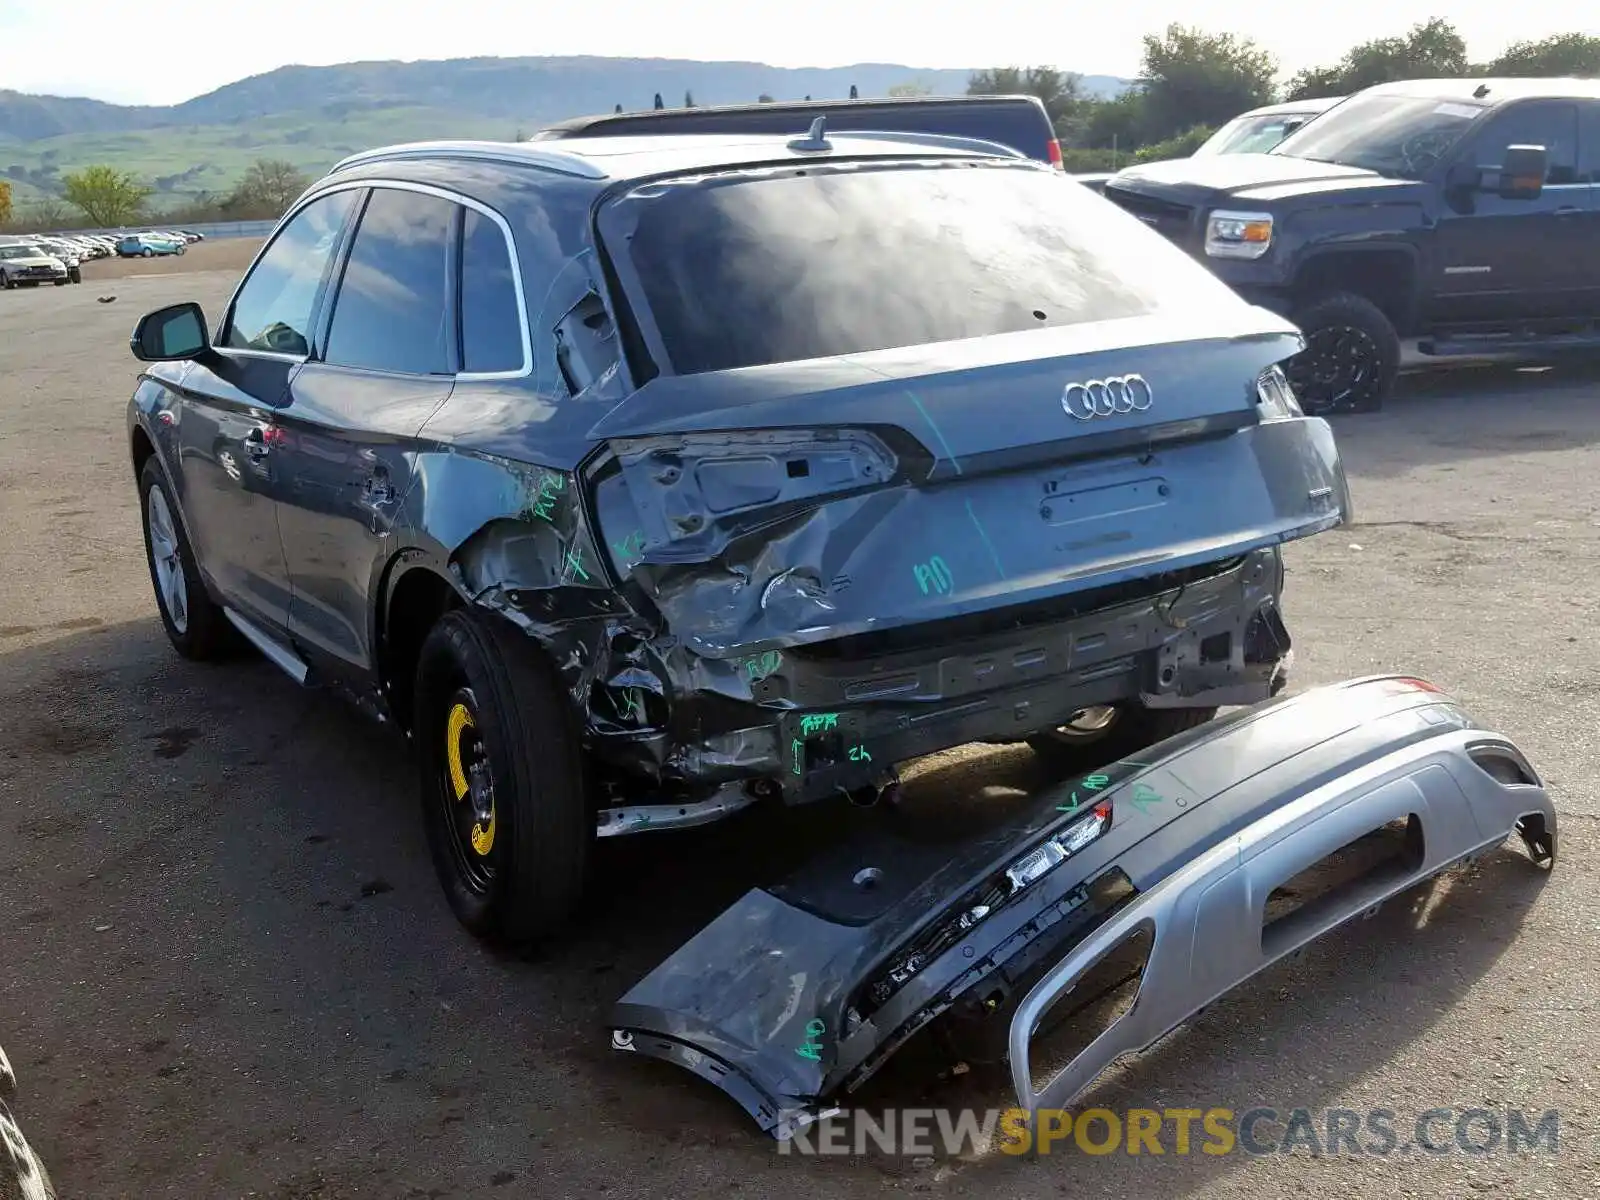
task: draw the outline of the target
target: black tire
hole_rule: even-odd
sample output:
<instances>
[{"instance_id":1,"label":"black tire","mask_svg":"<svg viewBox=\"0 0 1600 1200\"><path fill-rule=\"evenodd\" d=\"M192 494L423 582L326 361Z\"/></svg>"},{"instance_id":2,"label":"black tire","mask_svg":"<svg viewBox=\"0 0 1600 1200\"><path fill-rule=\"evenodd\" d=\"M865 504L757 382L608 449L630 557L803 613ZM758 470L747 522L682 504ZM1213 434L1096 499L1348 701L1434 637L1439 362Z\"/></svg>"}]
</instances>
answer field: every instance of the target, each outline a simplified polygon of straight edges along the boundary
<instances>
[{"instance_id":1,"label":"black tire","mask_svg":"<svg viewBox=\"0 0 1600 1200\"><path fill-rule=\"evenodd\" d=\"M1135 702L1116 706L1113 720L1095 732L1073 733L1067 728L1042 732L1029 738L1027 743L1054 769L1069 774L1082 773L1132 755L1158 742L1204 724L1216 716L1217 708L1148 708Z\"/></svg>"},{"instance_id":2,"label":"black tire","mask_svg":"<svg viewBox=\"0 0 1600 1200\"><path fill-rule=\"evenodd\" d=\"M13 289L17 286L15 281L8 276L5 272L0 271L0 287L9 290Z\"/></svg>"},{"instance_id":3,"label":"black tire","mask_svg":"<svg viewBox=\"0 0 1600 1200\"><path fill-rule=\"evenodd\" d=\"M65 279L59 279L53 281L55 286L65 286L69 280Z\"/></svg>"},{"instance_id":4,"label":"black tire","mask_svg":"<svg viewBox=\"0 0 1600 1200\"><path fill-rule=\"evenodd\" d=\"M192 549L177 509L154 456L146 461L140 476L141 512L148 568L161 621L174 648L185 658L201 661L222 657L232 642L230 635L231 627L221 607L210 597L199 574ZM185 611L181 619L175 617L169 606L157 560L158 554L152 534L151 517L152 493L159 493L170 523L171 538L177 568L181 570Z\"/></svg>"},{"instance_id":5,"label":"black tire","mask_svg":"<svg viewBox=\"0 0 1600 1200\"><path fill-rule=\"evenodd\" d=\"M551 665L521 631L496 618L460 610L445 614L427 635L418 658L412 733L416 748L424 823L435 868L450 905L461 924L481 939L520 948L561 931L575 912L587 881L595 831L594 816L588 805L581 745L565 693Z\"/></svg>"},{"instance_id":6,"label":"black tire","mask_svg":"<svg viewBox=\"0 0 1600 1200\"><path fill-rule=\"evenodd\" d=\"M1392 387L1400 365L1401 347L1399 335L1390 319L1371 301L1351 293L1331 293L1297 306L1293 318L1305 336L1308 348L1285 363L1285 371L1307 415L1326 415L1343 412L1371 412L1380 410Z\"/></svg>"}]
</instances>

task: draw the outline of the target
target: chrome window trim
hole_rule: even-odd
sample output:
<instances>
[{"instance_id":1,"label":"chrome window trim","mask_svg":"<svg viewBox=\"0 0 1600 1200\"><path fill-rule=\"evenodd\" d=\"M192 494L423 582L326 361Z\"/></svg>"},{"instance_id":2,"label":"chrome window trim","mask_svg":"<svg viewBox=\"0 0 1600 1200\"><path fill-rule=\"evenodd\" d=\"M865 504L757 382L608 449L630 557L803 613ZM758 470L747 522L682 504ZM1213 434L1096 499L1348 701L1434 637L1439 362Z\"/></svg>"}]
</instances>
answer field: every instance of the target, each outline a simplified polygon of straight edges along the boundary
<instances>
[{"instance_id":1,"label":"chrome window trim","mask_svg":"<svg viewBox=\"0 0 1600 1200\"><path fill-rule=\"evenodd\" d=\"M530 319L527 306L520 258L509 221L492 207L471 197L436 185L384 178L340 181L307 193L283 217L252 261L231 295L225 310L224 325L231 323L234 303L262 257L275 242L283 228L311 204L333 193L353 190L386 188L428 195L472 209L492 220L500 230L509 255L521 335L522 365L517 370L488 372L455 372L455 381L466 382L522 379L532 375L534 365ZM243 350L219 346L225 352L293 362L310 362L309 356L296 356L267 351ZM381 374L401 374L417 378L443 378L451 376L421 376L409 372L375 371ZM368 370L319 360L322 365L343 370ZM334 311L343 281L342 276L332 298ZM359 224L354 235L359 236Z\"/></svg>"}]
</instances>

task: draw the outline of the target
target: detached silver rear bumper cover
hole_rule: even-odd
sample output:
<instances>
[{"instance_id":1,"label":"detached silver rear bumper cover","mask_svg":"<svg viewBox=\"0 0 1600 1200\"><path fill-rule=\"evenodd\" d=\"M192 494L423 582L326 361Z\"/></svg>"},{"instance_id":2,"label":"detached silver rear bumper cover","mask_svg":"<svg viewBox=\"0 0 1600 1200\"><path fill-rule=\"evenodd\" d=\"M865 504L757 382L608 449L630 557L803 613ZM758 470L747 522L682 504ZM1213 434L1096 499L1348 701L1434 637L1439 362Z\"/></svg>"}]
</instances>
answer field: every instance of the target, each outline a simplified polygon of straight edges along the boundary
<instances>
[{"instance_id":1,"label":"detached silver rear bumper cover","mask_svg":"<svg viewBox=\"0 0 1600 1200\"><path fill-rule=\"evenodd\" d=\"M1556 815L1546 792L1537 782L1504 782L1475 763L1486 756L1527 766L1510 741L1482 730L1464 729L1400 749L1282 806L1187 864L1140 895L1071 951L1033 986L1014 1012L1009 1031L1009 1057L1019 1105L1030 1113L1067 1107L1120 1058L1145 1050L1214 1001L1279 960L1356 917L1371 915L1382 902L1520 833L1535 863L1551 866L1555 857ZM1047 1011L1107 954L1143 931L1151 938L1148 958L1132 1007L1036 1091L1030 1061L1030 1043ZM1412 816L1421 824L1421 851L1412 861L1395 862L1265 927L1267 900L1276 887L1364 835Z\"/></svg>"},{"instance_id":2,"label":"detached silver rear bumper cover","mask_svg":"<svg viewBox=\"0 0 1600 1200\"><path fill-rule=\"evenodd\" d=\"M1410 676L1357 679L1234 711L1079 779L1045 788L1012 816L947 844L910 836L893 813L835 845L774 886L752 889L637 983L613 1008L614 1049L673 1062L721 1089L779 1138L842 1102L920 1029L938 1020L1010 1057L1019 1104L1030 1111L1066 1106L1121 1057L1141 1050L1277 960L1416 883L1519 832L1540 865L1555 858L1556 815L1536 772L1510 740L1479 727L1453 698ZM1034 1089L1029 1045L1051 1010L1095 964L1141 931L1149 935L1149 953L1133 1007L1042 1087ZM1375 839L1353 856L1337 852L1397 819L1407 824L1401 851L1282 915L1271 893L1309 867L1321 882L1346 876L1386 839Z\"/></svg>"}]
</instances>

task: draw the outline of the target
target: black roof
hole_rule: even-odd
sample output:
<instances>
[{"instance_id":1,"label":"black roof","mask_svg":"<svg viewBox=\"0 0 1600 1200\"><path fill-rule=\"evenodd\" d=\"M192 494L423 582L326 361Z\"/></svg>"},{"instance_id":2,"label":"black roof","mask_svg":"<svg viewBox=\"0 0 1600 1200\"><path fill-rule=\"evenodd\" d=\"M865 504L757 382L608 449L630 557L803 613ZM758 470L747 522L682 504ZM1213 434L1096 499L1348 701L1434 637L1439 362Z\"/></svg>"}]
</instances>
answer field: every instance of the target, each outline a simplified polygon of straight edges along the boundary
<instances>
[{"instance_id":1,"label":"black roof","mask_svg":"<svg viewBox=\"0 0 1600 1200\"><path fill-rule=\"evenodd\" d=\"M617 121L635 122L649 119L679 117L690 114L716 115L750 112L822 112L857 109L930 106L1041 105L1037 98L1026 94L1007 95L931 96L785 101L624 111L571 118L542 127L539 133L573 137L594 127Z\"/></svg>"}]
</instances>

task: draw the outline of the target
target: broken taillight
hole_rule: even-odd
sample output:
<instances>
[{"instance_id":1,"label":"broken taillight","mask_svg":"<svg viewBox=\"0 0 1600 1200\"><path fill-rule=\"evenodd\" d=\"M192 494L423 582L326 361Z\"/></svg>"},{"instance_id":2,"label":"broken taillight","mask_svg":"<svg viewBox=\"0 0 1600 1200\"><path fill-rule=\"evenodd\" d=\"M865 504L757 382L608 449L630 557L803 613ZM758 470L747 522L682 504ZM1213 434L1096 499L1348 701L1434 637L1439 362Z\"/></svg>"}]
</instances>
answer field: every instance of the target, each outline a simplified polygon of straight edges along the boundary
<instances>
[{"instance_id":1,"label":"broken taillight","mask_svg":"<svg viewBox=\"0 0 1600 1200\"><path fill-rule=\"evenodd\" d=\"M991 880L969 894L958 907L956 915L929 927L897 956L865 991L869 1012L881 1006L919 972L964 938L967 933L1109 830L1113 811L1110 803L1102 802L1008 865Z\"/></svg>"},{"instance_id":2,"label":"broken taillight","mask_svg":"<svg viewBox=\"0 0 1600 1200\"><path fill-rule=\"evenodd\" d=\"M1420 691L1433 694L1445 694L1443 689L1428 681L1414 677L1397 677L1382 681L1382 688L1392 694L1397 694L1415 691Z\"/></svg>"}]
</instances>

